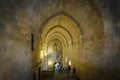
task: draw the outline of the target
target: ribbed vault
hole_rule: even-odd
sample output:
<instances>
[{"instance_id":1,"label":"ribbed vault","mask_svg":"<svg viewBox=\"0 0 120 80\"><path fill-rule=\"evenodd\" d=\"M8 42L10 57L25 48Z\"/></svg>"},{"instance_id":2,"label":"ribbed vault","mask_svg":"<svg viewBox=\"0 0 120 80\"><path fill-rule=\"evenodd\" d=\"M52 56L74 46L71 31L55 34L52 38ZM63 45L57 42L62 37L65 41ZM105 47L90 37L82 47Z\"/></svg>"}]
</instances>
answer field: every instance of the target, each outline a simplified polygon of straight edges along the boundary
<instances>
[{"instance_id":1,"label":"ribbed vault","mask_svg":"<svg viewBox=\"0 0 120 80\"><path fill-rule=\"evenodd\" d=\"M72 44L77 42L77 41L82 44L82 42L79 42L81 38L80 39L80 35L84 35L80 33L80 30L78 25L71 19L67 16L63 14L61 14L56 16L55 17L48 21L47 22L49 23L46 23L44 28L42 32L42 39L43 41L47 41L50 36L57 35L64 37L65 41L67 39L69 42L69 44L74 45ZM74 40L74 37L79 37L77 39L79 40Z\"/></svg>"},{"instance_id":2,"label":"ribbed vault","mask_svg":"<svg viewBox=\"0 0 120 80\"><path fill-rule=\"evenodd\" d=\"M44 27L41 35L42 40L42 44L44 51L43 55L44 53L44 55L47 54L48 50L49 44L52 44L50 43L54 41L51 40L58 39L58 41L60 41L62 45L62 52L61 50L62 54L62 61L64 65L65 54L69 54L69 48L71 48L76 47L74 48L78 49L83 46L81 45L83 44L81 38L81 34L83 37L83 32L80 32L80 27L79 27L77 22L77 25L75 19L72 18L68 16L65 15L67 15L66 13L62 14L61 15L61 11L59 15L55 16L52 18L48 20L47 21L45 25L44 23Z\"/></svg>"},{"instance_id":3,"label":"ribbed vault","mask_svg":"<svg viewBox=\"0 0 120 80\"><path fill-rule=\"evenodd\" d=\"M76 73L80 78L82 80L120 80L120 75L119 77L120 71L120 0L0 0L0 80L40 80L41 74L41 67L43 64L44 57L40 55L46 54L46 51L50 52L54 45L60 46L56 48L60 54L62 52L62 62L65 66L69 63L65 62L66 56L69 62L71 61L71 71L74 67L76 69ZM61 59L58 59L59 62Z\"/></svg>"}]
</instances>

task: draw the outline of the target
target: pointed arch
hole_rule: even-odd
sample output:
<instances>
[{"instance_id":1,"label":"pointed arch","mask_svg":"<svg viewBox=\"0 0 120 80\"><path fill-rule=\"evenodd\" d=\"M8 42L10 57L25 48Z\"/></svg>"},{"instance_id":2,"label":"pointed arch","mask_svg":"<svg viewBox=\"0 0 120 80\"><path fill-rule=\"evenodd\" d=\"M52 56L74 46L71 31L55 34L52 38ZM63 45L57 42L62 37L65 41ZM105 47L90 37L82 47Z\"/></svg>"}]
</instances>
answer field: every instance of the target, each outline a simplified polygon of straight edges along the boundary
<instances>
[{"instance_id":1,"label":"pointed arch","mask_svg":"<svg viewBox=\"0 0 120 80\"><path fill-rule=\"evenodd\" d=\"M39 31L41 35L42 32L43 30L48 21L49 21L53 18L57 16L61 15L65 16L71 20L76 24L80 31L81 38L82 44L84 40L84 36L83 38L84 34L82 27L81 27L79 22L72 16L63 11L59 11L61 12L58 12L54 14L53 14L44 21L40 26ZM41 37L41 36L40 34L40 39Z\"/></svg>"}]
</instances>

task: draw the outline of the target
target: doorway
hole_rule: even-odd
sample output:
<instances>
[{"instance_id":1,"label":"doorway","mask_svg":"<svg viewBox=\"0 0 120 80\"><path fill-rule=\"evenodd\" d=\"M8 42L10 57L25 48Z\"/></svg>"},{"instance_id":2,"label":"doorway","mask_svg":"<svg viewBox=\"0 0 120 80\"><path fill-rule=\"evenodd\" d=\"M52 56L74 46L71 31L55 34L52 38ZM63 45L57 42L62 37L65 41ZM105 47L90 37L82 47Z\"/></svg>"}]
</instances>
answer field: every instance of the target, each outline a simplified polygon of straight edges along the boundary
<instances>
[{"instance_id":1,"label":"doorway","mask_svg":"<svg viewBox=\"0 0 120 80\"><path fill-rule=\"evenodd\" d=\"M41 76L41 67L39 67L38 70L38 80L40 80Z\"/></svg>"},{"instance_id":2,"label":"doorway","mask_svg":"<svg viewBox=\"0 0 120 80\"><path fill-rule=\"evenodd\" d=\"M46 42L46 46L44 51L45 51L44 55L45 55L43 59L43 70L53 71L54 69L54 67L53 67L56 62L62 62L62 43L59 39L55 38L49 41L48 42L47 44Z\"/></svg>"}]
</instances>

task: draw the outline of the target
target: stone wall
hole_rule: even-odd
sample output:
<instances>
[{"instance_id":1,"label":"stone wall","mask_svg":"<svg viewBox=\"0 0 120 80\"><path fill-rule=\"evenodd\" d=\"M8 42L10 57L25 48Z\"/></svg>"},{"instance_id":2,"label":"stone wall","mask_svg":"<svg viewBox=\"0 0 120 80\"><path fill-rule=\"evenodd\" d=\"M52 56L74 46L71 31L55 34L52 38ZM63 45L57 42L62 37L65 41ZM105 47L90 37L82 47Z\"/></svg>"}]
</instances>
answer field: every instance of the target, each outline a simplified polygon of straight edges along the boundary
<instances>
[{"instance_id":1,"label":"stone wall","mask_svg":"<svg viewBox=\"0 0 120 80\"><path fill-rule=\"evenodd\" d=\"M42 49L41 43L41 37L40 37L45 24L55 15L52 15L60 12L64 12L69 15L73 17L80 25L78 27L81 33L81 28L82 28L84 35L82 35L83 39L83 44L82 48L77 47L73 46L72 48L66 48L66 56L69 55L69 57L72 62L72 68L75 67L77 71L76 73L81 79L86 80L115 80L120 79L119 75L120 73L120 54L119 56L120 50L119 51L120 45L120 24L119 12L120 14L119 5L119 0L85 0L31 0L0 0L0 79L3 80L28 80L26 79L32 80L33 76L33 70L36 74L40 63L40 49ZM35 37L35 43L34 41L35 50L31 52L31 33L33 33Z\"/></svg>"},{"instance_id":2,"label":"stone wall","mask_svg":"<svg viewBox=\"0 0 120 80\"><path fill-rule=\"evenodd\" d=\"M2 34L1 37L1 43L0 43L1 45L0 60L1 58L0 63L0 70L1 70L0 72L1 76L0 74L0 79L5 80L19 80L24 79L22 80L31 79L32 75L32 70L31 53L31 49L30 34L27 34L23 35L24 33L24 31L20 32L20 28L16 29L14 29L16 28L12 26L14 25L12 25L8 23L9 24L5 24L5 26L2 26L6 29L0 33ZM16 27L18 27L17 25Z\"/></svg>"},{"instance_id":3,"label":"stone wall","mask_svg":"<svg viewBox=\"0 0 120 80\"><path fill-rule=\"evenodd\" d=\"M23 8L23 5L21 3L14 0L11 1L7 0L8 1L1 0L0 3L0 80L32 80L32 66L31 49L31 32L30 28L26 23L25 27L24 24L20 23L24 20L17 21L17 20L22 18L23 19L25 17L19 17L18 19L17 12L19 9L20 11L22 6ZM25 5L24 6L25 8Z\"/></svg>"}]
</instances>

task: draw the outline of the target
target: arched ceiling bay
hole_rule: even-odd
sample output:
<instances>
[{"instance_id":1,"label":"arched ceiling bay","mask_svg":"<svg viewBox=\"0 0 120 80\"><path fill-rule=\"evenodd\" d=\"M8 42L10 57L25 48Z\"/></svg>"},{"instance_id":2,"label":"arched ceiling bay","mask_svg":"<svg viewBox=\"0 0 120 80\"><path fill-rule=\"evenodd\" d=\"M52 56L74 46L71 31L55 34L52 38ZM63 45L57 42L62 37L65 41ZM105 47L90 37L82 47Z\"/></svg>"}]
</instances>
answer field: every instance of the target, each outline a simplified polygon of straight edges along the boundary
<instances>
[{"instance_id":1,"label":"arched ceiling bay","mask_svg":"<svg viewBox=\"0 0 120 80\"><path fill-rule=\"evenodd\" d=\"M46 23L43 29L42 33L41 37L42 36L43 45L44 44L49 43L47 42L54 38L59 38L62 42L63 44L64 42L65 46L72 46L76 44L82 45L81 36L80 38L81 33L79 28L78 27L78 22L76 25L76 22L72 20L72 19L67 16L63 14L59 14L61 15L58 15L52 18L48 21Z\"/></svg>"},{"instance_id":2,"label":"arched ceiling bay","mask_svg":"<svg viewBox=\"0 0 120 80\"><path fill-rule=\"evenodd\" d=\"M63 41L67 40L66 41L70 40L69 41L68 45L73 45L73 39L70 32L68 31L63 27L59 25L57 26L56 26L51 29L49 30L51 31L48 31L45 37L46 37L46 41L48 41L52 35L53 37L54 35L59 36L63 39L65 40Z\"/></svg>"},{"instance_id":3,"label":"arched ceiling bay","mask_svg":"<svg viewBox=\"0 0 120 80\"><path fill-rule=\"evenodd\" d=\"M63 46L68 46L67 38L62 34L59 34L55 33L57 34L52 33L54 34L50 36L47 40L48 44L50 41L51 40L55 38L59 39L62 43Z\"/></svg>"}]
</instances>

